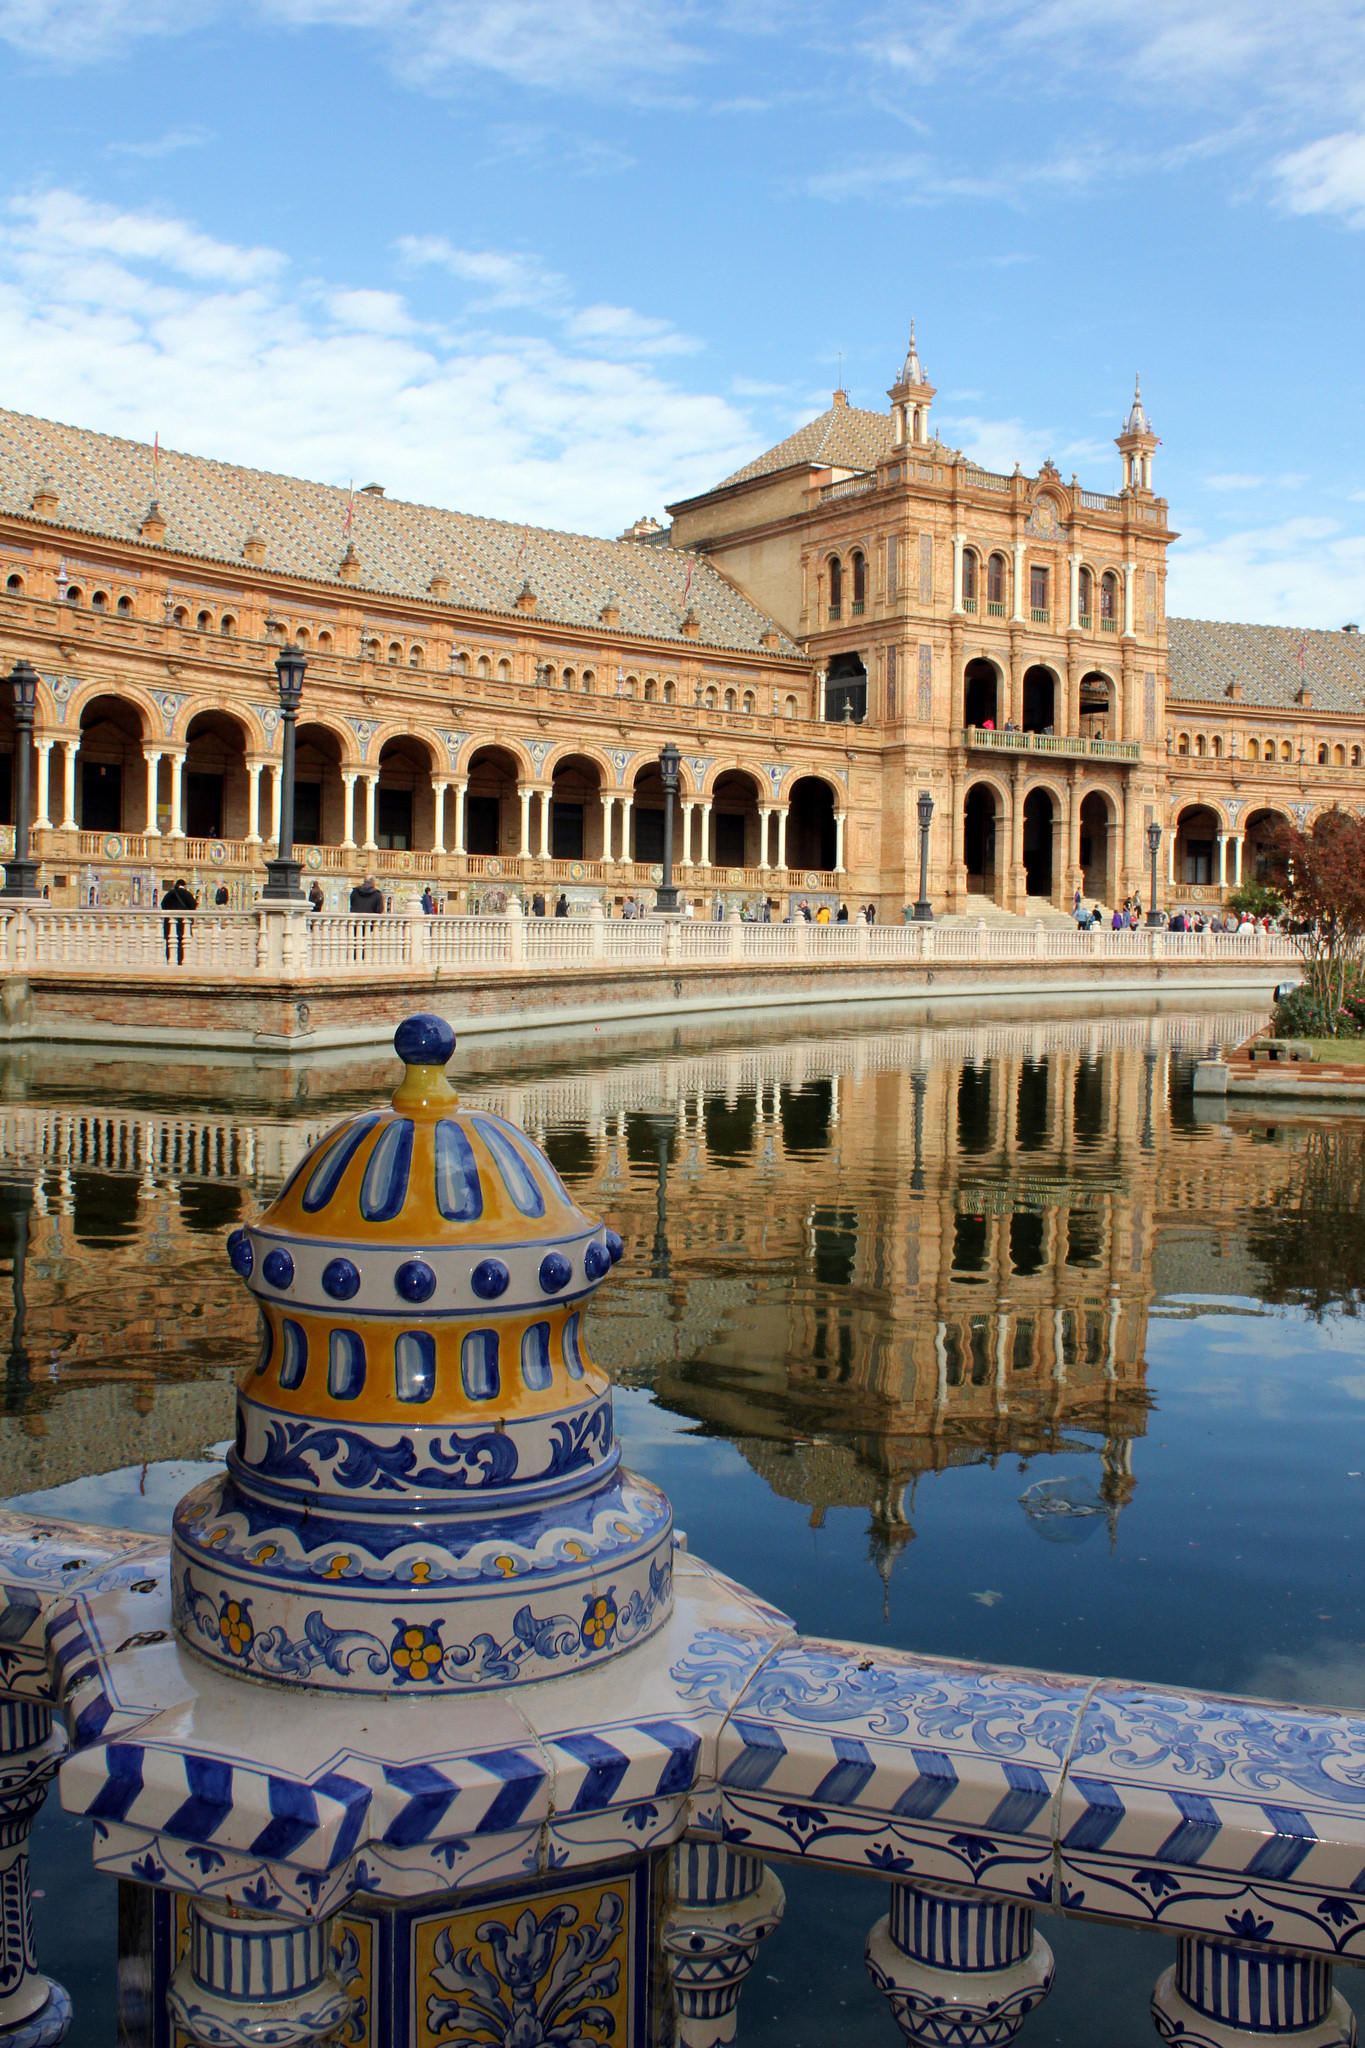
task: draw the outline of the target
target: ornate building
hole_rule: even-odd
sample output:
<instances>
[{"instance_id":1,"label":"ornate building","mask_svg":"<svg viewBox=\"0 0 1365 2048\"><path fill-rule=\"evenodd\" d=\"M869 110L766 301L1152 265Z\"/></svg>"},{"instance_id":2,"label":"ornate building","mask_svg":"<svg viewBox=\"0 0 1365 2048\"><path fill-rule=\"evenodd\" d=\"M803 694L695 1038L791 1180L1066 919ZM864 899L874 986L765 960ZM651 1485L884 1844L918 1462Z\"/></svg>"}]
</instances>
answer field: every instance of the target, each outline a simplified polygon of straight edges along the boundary
<instances>
[{"instance_id":1,"label":"ornate building","mask_svg":"<svg viewBox=\"0 0 1365 2048\"><path fill-rule=\"evenodd\" d=\"M499 908L509 890L622 900L655 880L665 832L659 746L673 738L684 756L673 830L681 882L697 901L839 897L895 915L918 893L918 797L933 796L929 887L940 910L1068 908L1075 888L1109 903L1146 883L1148 825L1162 824L1165 891L1213 903L1249 871L1269 820L1364 797L1365 654L1358 635L1166 619L1167 504L1153 492L1154 435L1138 393L1118 437L1121 490L1088 492L1046 462L1035 477L984 472L935 437L929 384L913 340L883 413L850 407L847 397L717 486L608 542L391 501L377 483L350 493L0 411L0 664L27 655L43 676L30 772L44 885L55 903L145 903L172 871L251 902L278 826L280 754L271 662L286 639L310 658L299 744L295 836L334 909L366 868L401 898L420 877L453 909ZM0 708L0 826L12 816L14 727Z\"/></svg>"}]
</instances>

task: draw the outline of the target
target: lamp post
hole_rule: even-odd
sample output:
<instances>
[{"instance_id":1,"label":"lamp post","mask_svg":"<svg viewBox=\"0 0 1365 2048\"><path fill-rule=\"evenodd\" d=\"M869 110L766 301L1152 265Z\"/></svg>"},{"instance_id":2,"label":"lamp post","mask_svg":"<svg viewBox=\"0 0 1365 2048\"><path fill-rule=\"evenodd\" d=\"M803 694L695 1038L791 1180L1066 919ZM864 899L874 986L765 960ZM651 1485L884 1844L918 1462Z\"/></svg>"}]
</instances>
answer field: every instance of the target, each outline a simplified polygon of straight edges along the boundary
<instances>
[{"instance_id":1,"label":"lamp post","mask_svg":"<svg viewBox=\"0 0 1365 2048\"><path fill-rule=\"evenodd\" d=\"M1161 921L1157 906L1157 879L1158 857L1162 836L1162 826L1155 821L1146 829L1151 860L1151 899L1145 922L1149 926L1159 926Z\"/></svg>"},{"instance_id":2,"label":"lamp post","mask_svg":"<svg viewBox=\"0 0 1365 2048\"><path fill-rule=\"evenodd\" d=\"M678 893L672 882L673 838L673 804L679 785L680 751L670 740L661 751L659 763L665 796L662 883L656 894L656 910L664 914L676 915L678 911Z\"/></svg>"},{"instance_id":3,"label":"lamp post","mask_svg":"<svg viewBox=\"0 0 1365 2048\"><path fill-rule=\"evenodd\" d=\"M9 679L12 688L15 731L14 762L15 798L15 858L5 863L5 884L0 894L7 898L36 899L40 894L37 881L37 863L30 854L30 744L34 721L38 675L29 662L22 657L13 667Z\"/></svg>"},{"instance_id":4,"label":"lamp post","mask_svg":"<svg viewBox=\"0 0 1365 2048\"><path fill-rule=\"evenodd\" d=\"M266 862L268 880L262 892L262 901L281 907L302 906L305 900L301 887L301 865L293 856L295 772L295 726L302 695L306 659L296 647L286 647L275 662L280 706L284 721L282 742L280 832L276 856Z\"/></svg>"},{"instance_id":5,"label":"lamp post","mask_svg":"<svg viewBox=\"0 0 1365 2048\"><path fill-rule=\"evenodd\" d=\"M919 897L914 907L913 922L932 922L933 913L927 890L929 832L934 808L933 800L929 792L925 791L919 795L917 804L920 838L920 874Z\"/></svg>"}]
</instances>

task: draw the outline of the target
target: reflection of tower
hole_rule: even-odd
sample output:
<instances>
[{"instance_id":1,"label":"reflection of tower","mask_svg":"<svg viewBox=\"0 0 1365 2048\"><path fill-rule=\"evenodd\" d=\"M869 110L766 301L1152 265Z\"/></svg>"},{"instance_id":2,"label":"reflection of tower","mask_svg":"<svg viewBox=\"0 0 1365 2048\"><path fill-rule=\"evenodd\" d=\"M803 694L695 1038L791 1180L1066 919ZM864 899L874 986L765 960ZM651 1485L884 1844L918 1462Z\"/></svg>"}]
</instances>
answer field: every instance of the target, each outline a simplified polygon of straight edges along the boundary
<instances>
[{"instance_id":1,"label":"reflection of tower","mask_svg":"<svg viewBox=\"0 0 1365 2048\"><path fill-rule=\"evenodd\" d=\"M12 1413L24 1408L30 1384L30 1361L26 1343L26 1268L33 1194L31 1183L15 1176L0 1177L0 1215L6 1219L6 1234L10 1240L12 1267L12 1326L6 1357L4 1409Z\"/></svg>"},{"instance_id":2,"label":"reflection of tower","mask_svg":"<svg viewBox=\"0 0 1365 2048\"><path fill-rule=\"evenodd\" d=\"M1153 1123L1154 1089L1157 1058L1156 1047L1149 1045L1144 1052L1144 1065L1145 1071L1143 1125L1140 1143L1143 1150L1150 1152L1155 1146Z\"/></svg>"},{"instance_id":3,"label":"reflection of tower","mask_svg":"<svg viewBox=\"0 0 1365 2048\"><path fill-rule=\"evenodd\" d=\"M883 1483L869 1519L869 1555L884 1586L883 1618L889 1610L889 1588L892 1575L901 1553L915 1538L916 1533L910 1523L905 1500L906 1486L888 1479Z\"/></svg>"},{"instance_id":4,"label":"reflection of tower","mask_svg":"<svg viewBox=\"0 0 1365 2048\"><path fill-rule=\"evenodd\" d=\"M926 1084L926 1076L917 1069L911 1076L913 1095L913 1130L914 1156L910 1185L917 1194L922 1193L924 1186L923 1136Z\"/></svg>"},{"instance_id":5,"label":"reflection of tower","mask_svg":"<svg viewBox=\"0 0 1365 2048\"><path fill-rule=\"evenodd\" d=\"M656 1216L651 1267L652 1276L664 1279L669 1274L671 1257L667 1237L667 1177L674 1126L673 1114L661 1108L644 1113L654 1137L656 1156Z\"/></svg>"}]
</instances>

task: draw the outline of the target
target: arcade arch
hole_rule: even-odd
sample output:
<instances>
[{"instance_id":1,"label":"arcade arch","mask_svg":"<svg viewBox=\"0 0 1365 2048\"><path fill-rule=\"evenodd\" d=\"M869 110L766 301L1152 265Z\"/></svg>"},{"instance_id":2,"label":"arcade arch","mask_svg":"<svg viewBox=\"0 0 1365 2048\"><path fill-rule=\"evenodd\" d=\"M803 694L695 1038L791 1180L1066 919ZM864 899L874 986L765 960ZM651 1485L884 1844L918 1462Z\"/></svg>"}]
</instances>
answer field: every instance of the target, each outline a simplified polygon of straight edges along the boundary
<instances>
[{"instance_id":1,"label":"arcade arch","mask_svg":"<svg viewBox=\"0 0 1365 2048\"><path fill-rule=\"evenodd\" d=\"M1176 818L1174 830L1174 881L1177 886L1208 888L1218 885L1218 842L1223 829L1221 818L1210 806L1196 804L1183 807Z\"/></svg>"},{"instance_id":2,"label":"arcade arch","mask_svg":"<svg viewBox=\"0 0 1365 2048\"><path fill-rule=\"evenodd\" d=\"M555 762L552 774L549 851L551 858L561 860L600 860L606 857L602 770L588 754L569 753Z\"/></svg>"},{"instance_id":3,"label":"arcade arch","mask_svg":"<svg viewBox=\"0 0 1365 2048\"><path fill-rule=\"evenodd\" d=\"M148 816L148 770L144 754L145 726L140 708L125 697L99 694L87 700L80 713L80 742L77 766L77 818L81 830L105 832L144 832L155 819Z\"/></svg>"},{"instance_id":4,"label":"arcade arch","mask_svg":"<svg viewBox=\"0 0 1365 2048\"><path fill-rule=\"evenodd\" d=\"M468 785L465 803L465 850L469 855L490 856L517 853L520 843L517 794L519 777L517 758L506 748L493 745L477 748L468 763Z\"/></svg>"},{"instance_id":5,"label":"arcade arch","mask_svg":"<svg viewBox=\"0 0 1365 2048\"><path fill-rule=\"evenodd\" d=\"M794 784L790 793L786 844L789 869L808 868L827 872L835 869L837 856L837 831L833 788L829 783L816 776L802 776Z\"/></svg>"},{"instance_id":6,"label":"arcade arch","mask_svg":"<svg viewBox=\"0 0 1365 2048\"><path fill-rule=\"evenodd\" d=\"M179 822L187 837L199 839L243 839L247 836L249 780L246 764L247 733L240 721L230 713L213 710L198 713L188 722L182 790L182 816Z\"/></svg>"},{"instance_id":7,"label":"arcade arch","mask_svg":"<svg viewBox=\"0 0 1365 2048\"><path fill-rule=\"evenodd\" d=\"M1042 664L1035 664L1024 672L1022 687L1022 729L1027 732L1051 733L1055 726L1057 679L1052 670Z\"/></svg>"},{"instance_id":8,"label":"arcade arch","mask_svg":"<svg viewBox=\"0 0 1365 2048\"><path fill-rule=\"evenodd\" d=\"M1025 874L1025 894L1030 897L1051 898L1054 892L1056 862L1054 856L1058 812L1051 794L1046 788L1036 786L1027 792L1023 806L1023 863Z\"/></svg>"},{"instance_id":9,"label":"arcade arch","mask_svg":"<svg viewBox=\"0 0 1365 2048\"><path fill-rule=\"evenodd\" d=\"M964 804L963 833L963 857L966 870L968 894L986 895L998 902L1006 847L1003 807L1000 797L990 783L976 782L967 789Z\"/></svg>"},{"instance_id":10,"label":"arcade arch","mask_svg":"<svg viewBox=\"0 0 1365 2048\"><path fill-rule=\"evenodd\" d=\"M964 671L963 696L963 721L965 726L979 728L999 725L1000 673L995 663L983 656L968 662Z\"/></svg>"}]
</instances>

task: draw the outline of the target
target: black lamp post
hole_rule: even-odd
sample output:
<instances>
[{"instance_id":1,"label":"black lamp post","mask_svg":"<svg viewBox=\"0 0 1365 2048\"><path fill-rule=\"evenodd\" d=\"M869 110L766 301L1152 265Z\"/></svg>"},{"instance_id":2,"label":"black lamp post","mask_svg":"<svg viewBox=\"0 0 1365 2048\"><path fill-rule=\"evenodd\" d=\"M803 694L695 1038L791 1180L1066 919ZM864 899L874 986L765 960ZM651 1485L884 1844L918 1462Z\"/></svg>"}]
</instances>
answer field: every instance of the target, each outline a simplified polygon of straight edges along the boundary
<instances>
[{"instance_id":1,"label":"black lamp post","mask_svg":"<svg viewBox=\"0 0 1365 2048\"><path fill-rule=\"evenodd\" d=\"M1155 821L1146 829L1151 859L1151 900L1145 922L1148 926L1159 926L1161 921L1157 906L1157 871L1158 857L1162 836L1162 827Z\"/></svg>"},{"instance_id":2,"label":"black lamp post","mask_svg":"<svg viewBox=\"0 0 1365 2048\"><path fill-rule=\"evenodd\" d=\"M38 675L29 662L22 657L14 666L9 678L13 694L15 737L13 764L15 791L15 858L5 863L5 884L0 894L7 898L36 899L40 894L37 882L37 863L30 854L30 742L34 723Z\"/></svg>"},{"instance_id":3,"label":"black lamp post","mask_svg":"<svg viewBox=\"0 0 1365 2048\"><path fill-rule=\"evenodd\" d=\"M279 699L284 723L282 745L280 831L276 856L266 862L268 880L262 892L262 900L280 906L301 906L305 900L301 887L301 865L293 856L295 772L295 726L301 700L306 659L296 647L286 647L275 662Z\"/></svg>"},{"instance_id":4,"label":"black lamp post","mask_svg":"<svg viewBox=\"0 0 1365 2048\"><path fill-rule=\"evenodd\" d=\"M662 883L656 894L656 910L666 914L678 914L678 893L672 882L673 838L673 804L679 785L680 751L670 740L661 751L659 763L665 796Z\"/></svg>"},{"instance_id":5,"label":"black lamp post","mask_svg":"<svg viewBox=\"0 0 1365 2048\"><path fill-rule=\"evenodd\" d=\"M928 856L929 835L934 806L932 796L925 790L918 797L917 805L920 836L920 874L919 897L914 907L913 922L932 922L933 913L927 890Z\"/></svg>"}]
</instances>

